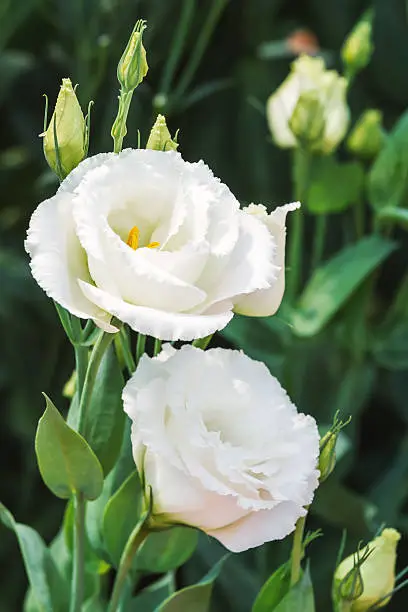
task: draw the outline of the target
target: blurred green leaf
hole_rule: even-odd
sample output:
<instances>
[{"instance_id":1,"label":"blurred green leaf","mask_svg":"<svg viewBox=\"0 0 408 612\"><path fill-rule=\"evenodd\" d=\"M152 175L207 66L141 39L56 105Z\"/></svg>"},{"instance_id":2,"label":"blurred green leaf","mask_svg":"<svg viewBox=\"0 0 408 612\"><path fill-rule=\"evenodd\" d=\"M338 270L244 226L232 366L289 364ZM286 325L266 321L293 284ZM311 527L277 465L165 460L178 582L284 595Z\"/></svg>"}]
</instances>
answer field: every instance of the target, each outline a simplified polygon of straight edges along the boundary
<instances>
[{"instance_id":1,"label":"blurred green leaf","mask_svg":"<svg viewBox=\"0 0 408 612\"><path fill-rule=\"evenodd\" d=\"M208 612L210 608L210 603L213 585L221 570L223 564L228 555L222 557L211 570L198 584L187 587L173 594L160 605L155 612L185 612L189 610L196 612Z\"/></svg>"},{"instance_id":2,"label":"blurred green leaf","mask_svg":"<svg viewBox=\"0 0 408 612\"><path fill-rule=\"evenodd\" d=\"M173 578L170 573L164 576L164 577L150 585L141 591L136 597L132 599L128 608L126 607L124 612L131 612L138 610L145 612L154 612L159 605L167 598L171 595Z\"/></svg>"},{"instance_id":3,"label":"blurred green leaf","mask_svg":"<svg viewBox=\"0 0 408 612\"><path fill-rule=\"evenodd\" d=\"M140 518L142 507L142 489L138 473L135 470L109 500L106 506L103 516L103 535L106 549L115 567L119 565L120 559L124 548L129 537Z\"/></svg>"},{"instance_id":4,"label":"blurred green leaf","mask_svg":"<svg viewBox=\"0 0 408 612\"><path fill-rule=\"evenodd\" d=\"M390 206L386 206L380 209L377 214L377 220L381 225L390 224L395 224L403 229L408 230L408 210L403 208L398 208Z\"/></svg>"},{"instance_id":5,"label":"blurred green leaf","mask_svg":"<svg viewBox=\"0 0 408 612\"><path fill-rule=\"evenodd\" d=\"M298 306L293 315L292 321L294 333L300 336L309 337L319 332L342 307L359 286L390 254L396 247L395 243L383 237L375 235L362 239L355 244L346 247L314 272L299 300Z\"/></svg>"},{"instance_id":6,"label":"blurred green leaf","mask_svg":"<svg viewBox=\"0 0 408 612\"><path fill-rule=\"evenodd\" d=\"M136 558L136 568L141 571L155 573L164 573L176 569L187 561L193 553L197 545L198 535L197 529L181 526L179 527L174 527L164 531L150 533L138 551Z\"/></svg>"},{"instance_id":7,"label":"blurred green leaf","mask_svg":"<svg viewBox=\"0 0 408 612\"><path fill-rule=\"evenodd\" d=\"M387 141L374 163L369 174L368 191L369 199L372 206L377 210L386 207L391 207L408 206L408 111L402 115L389 135Z\"/></svg>"},{"instance_id":8,"label":"blurred green leaf","mask_svg":"<svg viewBox=\"0 0 408 612\"><path fill-rule=\"evenodd\" d=\"M332 156L328 156L315 159L312 167L311 180L306 203L308 210L314 214L328 214L341 212L350 206L359 202L362 196L362 191L364 186L365 176L363 166L356 161L340 163Z\"/></svg>"},{"instance_id":9,"label":"blurred green leaf","mask_svg":"<svg viewBox=\"0 0 408 612\"><path fill-rule=\"evenodd\" d=\"M392 370L403 370L408 369L408 320L402 320L395 323L391 329L387 328L381 332L379 336L374 339L372 347L374 357L379 365Z\"/></svg>"},{"instance_id":10,"label":"blurred green leaf","mask_svg":"<svg viewBox=\"0 0 408 612\"><path fill-rule=\"evenodd\" d=\"M307 566L299 581L292 587L275 608L269 608L277 612L315 612L315 608L313 587L310 576L309 567Z\"/></svg>"},{"instance_id":11,"label":"blurred green leaf","mask_svg":"<svg viewBox=\"0 0 408 612\"><path fill-rule=\"evenodd\" d=\"M253 605L252 612L272 612L282 600L288 592L290 584L290 563L284 563L274 572L262 587Z\"/></svg>"},{"instance_id":12,"label":"blurred green leaf","mask_svg":"<svg viewBox=\"0 0 408 612\"><path fill-rule=\"evenodd\" d=\"M124 385L124 379L113 346L109 346L102 359L88 411L88 423L87 440L102 465L105 475L111 470L118 456L122 443L125 414L123 410L121 397Z\"/></svg>"},{"instance_id":13,"label":"blurred green leaf","mask_svg":"<svg viewBox=\"0 0 408 612\"><path fill-rule=\"evenodd\" d=\"M49 551L41 537L35 530L28 526L16 522L13 516L5 506L0 503L0 519L4 525L15 533L19 544L28 578L32 591L32 603L38 605L40 610L44 612L64 612L64 604L67 602L67 590L68 586L63 580L54 564Z\"/></svg>"},{"instance_id":14,"label":"blurred green leaf","mask_svg":"<svg viewBox=\"0 0 408 612\"><path fill-rule=\"evenodd\" d=\"M46 396L46 409L39 422L36 435L35 446L39 468L44 482L57 497L68 498L75 493L82 493L86 499L91 500L95 499L100 495L103 485L103 474L99 461L83 437L68 426L50 399Z\"/></svg>"}]
</instances>

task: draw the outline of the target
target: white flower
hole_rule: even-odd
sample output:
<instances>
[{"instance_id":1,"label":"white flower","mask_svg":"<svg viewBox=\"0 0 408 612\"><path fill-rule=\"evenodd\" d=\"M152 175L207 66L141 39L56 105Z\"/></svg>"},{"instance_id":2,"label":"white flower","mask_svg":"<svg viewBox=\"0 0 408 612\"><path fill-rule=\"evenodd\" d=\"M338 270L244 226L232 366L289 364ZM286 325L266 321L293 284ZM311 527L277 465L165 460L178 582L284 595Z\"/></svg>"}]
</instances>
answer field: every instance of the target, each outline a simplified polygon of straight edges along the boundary
<instances>
[{"instance_id":1,"label":"white flower","mask_svg":"<svg viewBox=\"0 0 408 612\"><path fill-rule=\"evenodd\" d=\"M313 139L309 144L314 151L327 154L332 152L338 145L344 137L349 123L349 111L346 100L347 81L334 70L326 70L323 59L304 55L292 63L291 72L282 84L269 98L267 102L267 119L274 140L280 147L287 148L296 147L302 136L304 140ZM294 128L297 134L293 132Z\"/></svg>"},{"instance_id":2,"label":"white flower","mask_svg":"<svg viewBox=\"0 0 408 612\"><path fill-rule=\"evenodd\" d=\"M314 418L297 412L284 390L263 364L252 360L241 352L223 349L203 351L186 344L179 352L166 344L161 354L155 358L143 356L135 373L126 385L123 393L124 409L132 420L132 443L135 462L147 485L151 486L153 495L152 524L183 523L197 527L216 538L232 551L236 552L260 545L264 542L283 538L293 530L297 519L305 514L304 506L311 503L319 474L316 468L319 450L319 436Z\"/></svg>"},{"instance_id":3,"label":"white flower","mask_svg":"<svg viewBox=\"0 0 408 612\"><path fill-rule=\"evenodd\" d=\"M241 304L241 298L259 290L277 291L273 306L266 314L273 314L282 297L283 226L272 233L258 217L239 209L239 203L226 186L216 179L204 163L187 163L174 151L135 150L129 149L119 154L100 154L85 160L64 180L55 196L41 203L32 216L25 246L30 255L33 276L49 296L78 317L92 319L106 331L117 331L110 323L112 315L137 331L167 340L203 337L223 328L233 316L234 304Z\"/></svg>"}]
</instances>

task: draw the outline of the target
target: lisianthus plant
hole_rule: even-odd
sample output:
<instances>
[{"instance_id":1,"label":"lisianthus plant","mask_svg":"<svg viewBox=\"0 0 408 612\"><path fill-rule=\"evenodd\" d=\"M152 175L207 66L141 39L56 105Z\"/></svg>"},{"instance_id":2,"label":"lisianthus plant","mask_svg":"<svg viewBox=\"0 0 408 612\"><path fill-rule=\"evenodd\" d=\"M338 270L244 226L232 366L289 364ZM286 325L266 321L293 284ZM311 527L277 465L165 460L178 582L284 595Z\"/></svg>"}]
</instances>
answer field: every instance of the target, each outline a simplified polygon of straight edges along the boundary
<instances>
[{"instance_id":1,"label":"lisianthus plant","mask_svg":"<svg viewBox=\"0 0 408 612\"><path fill-rule=\"evenodd\" d=\"M132 94L149 72L143 40L144 21L138 21L118 65L119 109L112 127L113 150L87 157L91 133L90 105L85 118L70 79L64 79L51 119L45 118L43 141L45 158L61 182L55 195L39 204L31 218L25 245L34 279L53 302L75 354L75 370L65 392L72 398L67 416L58 409L59 399L45 396L45 411L38 424L34 447L41 476L53 495L67 500L63 523L49 547L31 527L18 523L9 510L0 505L0 518L17 536L30 584L25 601L26 612L209 611L213 584L229 556L277 540L292 538L290 557L272 573L254 600L253 612L315 610L312 580L307 559L309 544L321 534L304 530L318 484L329 478L336 464L336 443L344 423L336 416L331 427L321 436L314 418L299 412L283 387L263 363L238 350L210 347L214 332L224 330L236 313L250 317L271 316L278 310L284 294L286 215L294 211L290 257L296 264L302 232L300 202L285 204L269 212L262 204L242 207L226 185L216 178L206 164L184 161L176 135L171 135L163 115L157 117L144 147L133 128L128 133L133 147L123 149ZM309 160L313 154L331 155L347 131L346 79L326 71L320 59L300 58L288 80L268 103L269 122L277 143L297 150L296 181L298 196L308 195ZM369 544L341 562L342 550L333 577L333 610L367 610L387 604L394 590L396 549L400 534L388 527ZM226 552L197 584L180 585L176 572L195 551L198 530L221 542ZM295 267L289 273L289 295L295 296L300 280ZM280 115L287 98L290 117Z\"/></svg>"}]
</instances>

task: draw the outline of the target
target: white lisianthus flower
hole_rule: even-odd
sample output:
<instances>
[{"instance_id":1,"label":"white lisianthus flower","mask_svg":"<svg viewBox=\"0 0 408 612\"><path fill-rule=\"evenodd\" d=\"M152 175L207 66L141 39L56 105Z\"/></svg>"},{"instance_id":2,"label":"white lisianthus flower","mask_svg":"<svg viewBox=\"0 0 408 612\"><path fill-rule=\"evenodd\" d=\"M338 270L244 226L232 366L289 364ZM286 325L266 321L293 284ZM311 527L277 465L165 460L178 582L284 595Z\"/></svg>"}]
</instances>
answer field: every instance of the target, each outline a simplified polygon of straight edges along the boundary
<instances>
[{"instance_id":1,"label":"white lisianthus flower","mask_svg":"<svg viewBox=\"0 0 408 612\"><path fill-rule=\"evenodd\" d=\"M327 70L321 58L303 55L292 63L291 72L282 84L269 98L267 102L267 120L274 140L281 148L292 148L297 146L301 141L312 150L320 153L329 154L335 149L345 136L350 119L350 115L346 99L347 80L334 70Z\"/></svg>"},{"instance_id":2,"label":"white lisianthus flower","mask_svg":"<svg viewBox=\"0 0 408 612\"><path fill-rule=\"evenodd\" d=\"M132 442L134 459L147 487L151 487L153 498L152 527L179 523L194 526L216 538L231 551L239 552L266 542L283 538L293 530L297 519L305 514L304 506L311 503L318 481L319 434L313 417L298 413L284 390L263 363L254 361L241 352L223 349L203 351L186 344L179 352L165 344L163 351L155 358L143 356L135 373L125 386L123 393L124 409L132 420Z\"/></svg>"},{"instance_id":3,"label":"white lisianthus flower","mask_svg":"<svg viewBox=\"0 0 408 612\"><path fill-rule=\"evenodd\" d=\"M100 154L85 160L63 181L55 196L41 203L32 216L25 246L30 255L33 276L49 296L77 317L94 320L97 325L110 332L117 331L110 321L113 316L140 332L165 340L189 340L211 334L227 325L242 297L261 290L276 291L273 307L251 315L274 313L282 297L281 269L284 228L270 233L266 224L255 215L240 210L238 201L224 184L217 179L203 162L187 163L174 151L136 150L128 149L119 154Z\"/></svg>"}]
</instances>

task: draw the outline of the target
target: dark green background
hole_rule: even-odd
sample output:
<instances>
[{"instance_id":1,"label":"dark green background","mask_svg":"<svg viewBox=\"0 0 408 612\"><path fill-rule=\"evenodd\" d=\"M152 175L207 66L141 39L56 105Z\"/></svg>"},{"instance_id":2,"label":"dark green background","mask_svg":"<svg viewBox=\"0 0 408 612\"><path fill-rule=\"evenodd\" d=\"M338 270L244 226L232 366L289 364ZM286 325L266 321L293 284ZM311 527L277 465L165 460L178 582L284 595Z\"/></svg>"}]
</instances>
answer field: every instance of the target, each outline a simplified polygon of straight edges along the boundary
<instances>
[{"instance_id":1,"label":"dark green background","mask_svg":"<svg viewBox=\"0 0 408 612\"><path fill-rule=\"evenodd\" d=\"M45 92L53 105L62 77L71 76L84 109L93 98L90 154L112 149L110 131L117 105L116 65L136 18L148 19L145 40L150 68L147 78L136 92L128 123L127 145L136 146L138 128L144 144L155 115L153 99L160 92L162 73L182 4L180 0L0 0L0 394L1 412L0 443L0 497L19 521L31 524L49 541L55 533L64 507L42 484L36 465L33 444L36 425L43 409L42 390L57 400L73 368L73 356L51 304L30 277L23 242L30 215L39 202L54 191L57 183L43 160L41 138ZM237 344L255 357L264 359L278 376L283 362L291 362L291 393L299 407L328 424L337 405L355 417L347 433L353 446L328 484L311 520L311 528L322 527L325 536L310 546L311 564L319 610L328 610L329 582L343 526L350 531L350 550L360 538L369 538L383 521L408 533L408 371L382 368L369 355L352 380L344 376L343 362L347 359L347 328L340 325L311 340L291 342L289 328L278 316L274 321L256 322L239 318L217 342ZM267 97L286 75L292 56L288 53L267 61L259 57L259 44L282 39L298 27L307 27L315 33L331 67L341 68L339 50L347 33L370 2L357 0L226 0L207 48L187 90L180 99L171 99L167 114L170 131L179 130L180 151L188 161L203 158L243 203L262 202L270 207L291 200L290 155L273 147L262 110ZM358 77L349 95L354 120L367 106L381 109L388 129L408 106L408 20L405 0L375 0L374 53L371 63ZM220 579L214 609L248 611L258 589L286 553L285 545L270 544L257 553L251 552L229 560ZM26 583L14 536L0 526L0 611L20 610ZM403 233L396 235L402 247L381 272L377 298L383 308L390 302L407 262ZM199 552L180 574L180 584L204 574L209 564L220 556L219 547L203 537ZM175 77L176 83L213 2L198 0L186 41L186 49ZM347 230L347 215L332 215L329 221L326 257L340 248ZM398 593L388 610L403 610L408 602L408 594ZM403 542L400 547L399 568L408 563L408 546ZM370 503L379 508L374 521L370 520ZM307 218L307 230L312 236L314 224Z\"/></svg>"}]
</instances>

